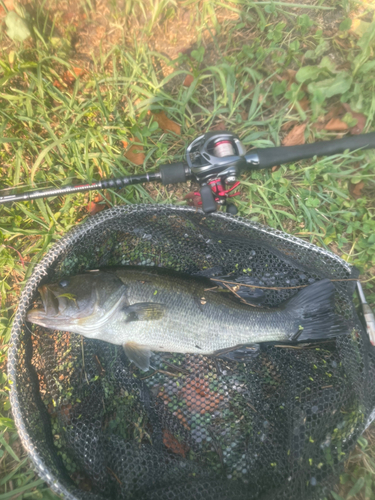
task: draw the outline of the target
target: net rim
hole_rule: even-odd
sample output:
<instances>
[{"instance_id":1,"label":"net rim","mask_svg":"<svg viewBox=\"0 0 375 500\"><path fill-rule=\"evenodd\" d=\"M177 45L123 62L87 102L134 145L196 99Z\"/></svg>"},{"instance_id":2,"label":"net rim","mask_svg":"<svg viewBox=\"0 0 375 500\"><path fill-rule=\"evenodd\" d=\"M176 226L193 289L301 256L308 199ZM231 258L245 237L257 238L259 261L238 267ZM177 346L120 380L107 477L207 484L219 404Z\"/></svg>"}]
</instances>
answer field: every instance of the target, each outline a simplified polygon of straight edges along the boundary
<instances>
[{"instance_id":1,"label":"net rim","mask_svg":"<svg viewBox=\"0 0 375 500\"><path fill-rule=\"evenodd\" d=\"M63 483L52 474L37 451L27 431L21 409L17 389L16 367L18 358L17 351L24 318L30 304L26 305L36 290L40 282L47 274L46 269L53 264L67 247L89 232L92 228L111 219L135 212L154 212L158 214L171 212L178 213L201 213L206 217L228 220L235 224L246 227L294 244L334 260L344 268L346 272L351 273L354 267L329 250L324 249L284 232L241 217L222 212L218 212L208 215L193 207L182 207L171 205L134 204L115 206L90 217L70 230L51 246L40 262L36 264L31 275L25 285L21 293L11 332L10 345L8 355L8 375L10 383L10 400L12 412L21 442L28 454L37 473L51 488L56 493L70 500L78 500L76 496L71 493ZM375 418L375 408L366 424L366 429Z\"/></svg>"}]
</instances>

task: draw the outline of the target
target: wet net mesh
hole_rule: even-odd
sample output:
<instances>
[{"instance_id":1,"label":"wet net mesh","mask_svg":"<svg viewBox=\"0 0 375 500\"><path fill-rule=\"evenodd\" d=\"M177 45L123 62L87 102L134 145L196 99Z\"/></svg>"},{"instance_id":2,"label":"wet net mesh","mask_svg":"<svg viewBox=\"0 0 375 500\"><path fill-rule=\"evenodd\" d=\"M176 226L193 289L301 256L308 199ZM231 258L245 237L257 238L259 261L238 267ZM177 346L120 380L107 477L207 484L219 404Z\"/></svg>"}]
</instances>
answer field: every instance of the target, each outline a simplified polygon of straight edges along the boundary
<instances>
[{"instance_id":1,"label":"wet net mesh","mask_svg":"<svg viewBox=\"0 0 375 500\"><path fill-rule=\"evenodd\" d=\"M221 213L208 216L193 209L155 206L115 207L101 213L76 228L55 245L35 269L22 294L13 328L8 369L12 380L11 400L14 416L22 439L40 475L59 493L70 499L221 500L228 499L317 499L323 497L334 485L350 450L370 420L375 401L375 359L353 305L354 281L344 281L357 276L357 271L333 254L289 235ZM238 288L250 303L274 306L296 293L296 287L324 278L335 280L337 312L346 319L352 333L324 343L294 346L263 345L255 354L237 359L167 353L158 353L151 357L152 370L144 373L126 359L121 347L63 332L48 330L24 322L25 314L38 298L38 285L91 269L127 264L165 267L194 274L229 276L232 281L271 288Z\"/></svg>"}]
</instances>

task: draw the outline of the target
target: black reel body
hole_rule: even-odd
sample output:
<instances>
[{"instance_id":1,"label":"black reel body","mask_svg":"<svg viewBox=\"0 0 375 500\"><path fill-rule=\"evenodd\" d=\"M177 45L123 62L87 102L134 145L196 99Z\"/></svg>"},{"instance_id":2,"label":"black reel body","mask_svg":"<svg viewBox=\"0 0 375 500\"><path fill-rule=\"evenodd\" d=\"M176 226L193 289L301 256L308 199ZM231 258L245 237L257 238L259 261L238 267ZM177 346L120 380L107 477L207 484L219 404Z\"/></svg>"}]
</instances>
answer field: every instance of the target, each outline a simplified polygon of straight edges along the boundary
<instances>
[{"instance_id":1,"label":"black reel body","mask_svg":"<svg viewBox=\"0 0 375 500\"><path fill-rule=\"evenodd\" d=\"M227 198L238 195L239 193L228 194L239 185L237 178L238 174L246 168L247 160L245 156L246 151L237 135L226 131L220 132L209 132L197 138L187 147L186 158L191 173L202 186L199 193L190 193L185 197L191 200L191 204L198 206L201 205L204 212L209 213L216 211L218 205L227 205L227 210L231 213L238 212L233 204L227 204ZM226 185L231 185L230 189Z\"/></svg>"},{"instance_id":2,"label":"black reel body","mask_svg":"<svg viewBox=\"0 0 375 500\"><path fill-rule=\"evenodd\" d=\"M197 138L188 146L186 154L186 159L192 173L201 184L218 176L222 177L235 176L246 166L246 161L245 157L246 151L239 138L236 134L224 131L225 132L209 132Z\"/></svg>"}]
</instances>

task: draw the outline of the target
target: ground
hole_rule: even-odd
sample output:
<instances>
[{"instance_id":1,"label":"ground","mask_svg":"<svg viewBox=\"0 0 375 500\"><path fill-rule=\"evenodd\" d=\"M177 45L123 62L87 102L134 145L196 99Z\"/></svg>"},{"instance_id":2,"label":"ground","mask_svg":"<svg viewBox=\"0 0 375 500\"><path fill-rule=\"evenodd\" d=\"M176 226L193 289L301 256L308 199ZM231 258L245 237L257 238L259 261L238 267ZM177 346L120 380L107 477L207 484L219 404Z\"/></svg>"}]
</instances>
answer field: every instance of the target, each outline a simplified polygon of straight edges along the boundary
<instances>
[{"instance_id":1,"label":"ground","mask_svg":"<svg viewBox=\"0 0 375 500\"><path fill-rule=\"evenodd\" d=\"M372 131L374 127L375 22L373 1L271 2L174 0L101 0L51 1L16 4L13 0L0 1L0 76L1 178L3 187L35 188L156 170L158 164L180 160L188 143L204 131L226 129L238 133L247 148L300 144ZM375 211L374 154L371 150L300 162L243 176L237 204L240 215L284 231L321 246L325 246L359 268L368 301L375 304ZM114 204L152 202L184 204L184 195L197 186L181 185L166 188L157 184L132 187L118 192L80 194L2 206L0 213L2 314L0 320L0 397L2 406L0 420L0 498L53 498L46 485L30 470L9 412L8 383L5 371L10 330L19 293L35 265L50 246L83 219ZM374 429L369 430L350 460L347 473L342 477L342 490L335 498L375 499ZM20 34L4 22L8 11L15 11L22 25Z\"/></svg>"}]
</instances>

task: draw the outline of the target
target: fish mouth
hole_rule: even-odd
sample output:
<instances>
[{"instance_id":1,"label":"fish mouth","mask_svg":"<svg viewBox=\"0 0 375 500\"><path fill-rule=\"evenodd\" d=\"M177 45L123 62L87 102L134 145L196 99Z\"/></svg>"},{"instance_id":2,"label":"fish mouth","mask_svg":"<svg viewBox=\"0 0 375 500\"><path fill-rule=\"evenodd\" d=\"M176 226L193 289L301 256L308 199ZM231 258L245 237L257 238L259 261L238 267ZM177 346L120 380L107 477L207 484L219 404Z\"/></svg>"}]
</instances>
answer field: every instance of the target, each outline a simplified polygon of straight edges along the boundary
<instances>
[{"instance_id":1,"label":"fish mouth","mask_svg":"<svg viewBox=\"0 0 375 500\"><path fill-rule=\"evenodd\" d=\"M42 300L43 308L39 308L30 310L27 314L27 320L33 323L48 327L52 321L55 326L60 321L65 321L61 314L65 308L64 303L63 297L59 297L52 291L48 285L43 285L38 288Z\"/></svg>"}]
</instances>

